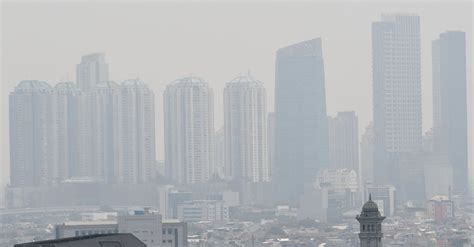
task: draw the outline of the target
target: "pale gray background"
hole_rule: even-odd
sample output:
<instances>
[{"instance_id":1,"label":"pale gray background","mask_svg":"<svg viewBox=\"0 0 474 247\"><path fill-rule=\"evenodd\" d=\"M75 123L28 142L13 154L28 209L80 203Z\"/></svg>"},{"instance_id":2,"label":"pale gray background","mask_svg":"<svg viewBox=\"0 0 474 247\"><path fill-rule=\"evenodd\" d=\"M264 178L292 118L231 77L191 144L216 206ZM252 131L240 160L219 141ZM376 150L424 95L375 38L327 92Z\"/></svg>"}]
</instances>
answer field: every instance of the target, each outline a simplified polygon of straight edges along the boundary
<instances>
[{"instance_id":1,"label":"pale gray background","mask_svg":"<svg viewBox=\"0 0 474 247\"><path fill-rule=\"evenodd\" d=\"M156 93L157 157L160 161L164 158L163 149L162 91L165 85L175 79L192 73L207 80L214 89L216 129L220 128L223 122L222 91L225 83L240 73L245 73L249 70L257 78L265 82L268 92L269 110L273 110L275 52L278 48L297 42L316 37L322 37L325 63L328 114L333 115L338 111L355 110L359 117L361 134L372 118L371 61L371 23L380 19L381 13L415 13L421 15L423 104L423 127L426 132L432 125L431 66L431 41L446 30L461 30L467 32L468 58L468 81L471 82L472 26L473 3L469 2L454 2L435 3L429 2L405 3L345 1L315 2L210 2L192 3L184 1L179 3L126 1L122 3L89 1L79 2L38 1L30 2L21 1L21 3L3 2L1 12L2 64L1 89L1 161L3 183L8 179L9 154L8 145L8 94L19 81L25 79L45 80L54 85L56 82L75 78L75 66L80 60L81 55L93 52L105 52L110 68L110 78L118 82L125 79L139 77L150 84ZM472 103L472 88L469 84L469 96ZM474 121L470 121L471 130Z\"/></svg>"}]
</instances>

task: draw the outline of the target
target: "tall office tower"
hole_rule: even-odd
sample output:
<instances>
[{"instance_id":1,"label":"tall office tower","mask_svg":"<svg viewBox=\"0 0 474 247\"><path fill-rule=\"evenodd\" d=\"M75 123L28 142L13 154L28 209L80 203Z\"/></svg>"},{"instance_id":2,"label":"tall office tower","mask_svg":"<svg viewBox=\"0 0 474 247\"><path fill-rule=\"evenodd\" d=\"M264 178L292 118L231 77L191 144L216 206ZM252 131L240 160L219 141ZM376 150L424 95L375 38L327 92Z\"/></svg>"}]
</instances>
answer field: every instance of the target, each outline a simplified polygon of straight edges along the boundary
<instances>
[{"instance_id":1,"label":"tall office tower","mask_svg":"<svg viewBox=\"0 0 474 247\"><path fill-rule=\"evenodd\" d=\"M165 161L166 173L168 177L179 183L203 183L209 181L209 168L213 166L214 152L213 140L214 128L213 93L207 82L197 77L186 77L177 80L168 85L164 93L164 122L165 144Z\"/></svg>"},{"instance_id":2,"label":"tall office tower","mask_svg":"<svg viewBox=\"0 0 474 247\"><path fill-rule=\"evenodd\" d=\"M90 145L92 158L91 162L92 166L92 176L98 179L111 183L115 182L118 174L118 167L120 159L120 145L125 144L120 138L121 133L119 129L120 125L119 116L120 112L120 88L117 83L110 81L104 81L96 84L87 92L90 102L90 110L91 132L92 136ZM120 116L127 117L135 112L125 112ZM144 107L137 104L137 107ZM132 117L129 121L133 121Z\"/></svg>"},{"instance_id":3,"label":"tall office tower","mask_svg":"<svg viewBox=\"0 0 474 247\"><path fill-rule=\"evenodd\" d=\"M276 130L275 139L276 143L275 152L276 185L279 186L279 201L293 204L297 202L304 188L304 183L313 181L319 170L326 167L328 163L328 133L326 109L324 65L323 61L321 39L317 38L288 46L277 50L276 67L275 102Z\"/></svg>"},{"instance_id":4,"label":"tall office tower","mask_svg":"<svg viewBox=\"0 0 474 247\"><path fill-rule=\"evenodd\" d=\"M73 176L77 176L79 171L79 136L78 138L79 124L78 117L81 92L73 82L60 82L54 87L55 102L53 108L56 120L56 143L55 143L57 150L56 162L58 169L58 179L63 180Z\"/></svg>"},{"instance_id":5,"label":"tall office tower","mask_svg":"<svg viewBox=\"0 0 474 247\"><path fill-rule=\"evenodd\" d=\"M276 120L274 111L268 114L268 126L267 130L268 148L268 164L269 176L270 180L273 180L275 163L275 124Z\"/></svg>"},{"instance_id":6,"label":"tall office tower","mask_svg":"<svg viewBox=\"0 0 474 247\"><path fill-rule=\"evenodd\" d=\"M55 129L53 109L53 88L45 82L39 81L21 81L10 94L9 99L10 139L10 177L12 187L36 186L50 183L56 178L57 172L55 169L54 129Z\"/></svg>"},{"instance_id":7,"label":"tall office tower","mask_svg":"<svg viewBox=\"0 0 474 247\"><path fill-rule=\"evenodd\" d=\"M379 184L390 183L397 183L399 179L394 176L399 158L404 154L421 151L422 145L422 119L421 96L420 39L420 17L413 15L383 15L381 21L373 23L372 30L373 106L375 138L375 182Z\"/></svg>"},{"instance_id":8,"label":"tall office tower","mask_svg":"<svg viewBox=\"0 0 474 247\"><path fill-rule=\"evenodd\" d=\"M454 190L459 192L467 190L468 186L468 168L467 115L466 54L465 33L460 31L449 31L441 34L439 38L432 43L433 61L433 81L434 141L435 151L447 154L453 167L454 179Z\"/></svg>"},{"instance_id":9,"label":"tall office tower","mask_svg":"<svg viewBox=\"0 0 474 247\"><path fill-rule=\"evenodd\" d=\"M268 172L267 121L266 91L262 82L255 79L249 75L245 76L239 76L227 83L224 92L224 118L225 140L225 174L227 179L232 180L238 180L254 182L260 182L269 181Z\"/></svg>"},{"instance_id":10,"label":"tall office tower","mask_svg":"<svg viewBox=\"0 0 474 247\"><path fill-rule=\"evenodd\" d=\"M215 148L214 155L215 153L214 167L210 169L210 173L211 177L223 178L225 177L224 173L225 161L225 143L224 126L217 131L215 132L214 139L214 144Z\"/></svg>"},{"instance_id":11,"label":"tall office tower","mask_svg":"<svg viewBox=\"0 0 474 247\"><path fill-rule=\"evenodd\" d=\"M105 61L105 53L94 53L82 56L81 63L76 66L76 79L78 87L83 91L87 91L92 88L96 84L100 82L108 81L108 65Z\"/></svg>"},{"instance_id":12,"label":"tall office tower","mask_svg":"<svg viewBox=\"0 0 474 247\"><path fill-rule=\"evenodd\" d=\"M132 184L148 182L152 174L152 168L156 162L155 151L155 110L154 93L144 82L138 79L132 79L122 82L120 89L120 115L119 119L120 125L120 145L119 149L121 154L120 163L116 172L120 183Z\"/></svg>"},{"instance_id":13,"label":"tall office tower","mask_svg":"<svg viewBox=\"0 0 474 247\"><path fill-rule=\"evenodd\" d=\"M337 117L329 117L329 148L330 166L336 169L341 169L346 168L350 170L354 170L359 176L359 147L358 118L354 111L347 111L345 112L338 112Z\"/></svg>"},{"instance_id":14,"label":"tall office tower","mask_svg":"<svg viewBox=\"0 0 474 247\"><path fill-rule=\"evenodd\" d=\"M360 179L361 185L365 186L366 182L372 183L374 180L374 160L375 140L373 123L370 123L365 129L365 131L361 137L360 150L361 157L360 161Z\"/></svg>"}]
</instances>

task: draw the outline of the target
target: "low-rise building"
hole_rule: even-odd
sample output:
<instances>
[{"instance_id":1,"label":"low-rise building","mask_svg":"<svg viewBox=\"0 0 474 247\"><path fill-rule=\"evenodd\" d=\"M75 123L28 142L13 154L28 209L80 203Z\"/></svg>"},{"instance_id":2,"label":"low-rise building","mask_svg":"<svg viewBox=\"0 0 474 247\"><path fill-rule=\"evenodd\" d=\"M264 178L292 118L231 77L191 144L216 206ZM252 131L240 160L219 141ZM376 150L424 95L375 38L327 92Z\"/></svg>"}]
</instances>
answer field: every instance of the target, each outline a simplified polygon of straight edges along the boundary
<instances>
[{"instance_id":1,"label":"low-rise building","mask_svg":"<svg viewBox=\"0 0 474 247\"><path fill-rule=\"evenodd\" d=\"M207 200L197 200L193 201L190 201L179 204L177 208L178 218L181 221L188 222L211 221L225 222L229 220L229 210L227 205L223 201Z\"/></svg>"}]
</instances>

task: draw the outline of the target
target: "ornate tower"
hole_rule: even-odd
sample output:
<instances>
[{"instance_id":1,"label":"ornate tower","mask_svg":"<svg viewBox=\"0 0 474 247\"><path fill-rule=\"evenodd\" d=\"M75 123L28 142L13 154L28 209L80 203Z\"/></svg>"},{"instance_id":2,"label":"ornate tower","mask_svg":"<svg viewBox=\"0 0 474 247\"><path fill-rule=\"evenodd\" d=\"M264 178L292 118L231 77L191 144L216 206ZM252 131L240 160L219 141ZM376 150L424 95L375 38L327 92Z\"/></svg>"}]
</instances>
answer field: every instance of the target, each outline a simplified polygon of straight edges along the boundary
<instances>
[{"instance_id":1,"label":"ornate tower","mask_svg":"<svg viewBox=\"0 0 474 247\"><path fill-rule=\"evenodd\" d=\"M382 245L381 240L383 236L381 223L386 218L380 214L377 204L371 200L371 196L369 194L369 200L364 204L360 216L359 214L356 218L360 224L360 234L359 232L360 246L363 247L381 247Z\"/></svg>"}]
</instances>

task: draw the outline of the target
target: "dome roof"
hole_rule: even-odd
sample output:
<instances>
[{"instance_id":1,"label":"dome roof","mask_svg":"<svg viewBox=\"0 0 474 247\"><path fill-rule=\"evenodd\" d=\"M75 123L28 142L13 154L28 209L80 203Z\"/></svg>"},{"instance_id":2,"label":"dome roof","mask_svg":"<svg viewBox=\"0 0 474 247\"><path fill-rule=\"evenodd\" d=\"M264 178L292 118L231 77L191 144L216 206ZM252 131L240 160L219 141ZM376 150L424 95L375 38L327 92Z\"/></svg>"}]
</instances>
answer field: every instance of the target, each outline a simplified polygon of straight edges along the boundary
<instances>
[{"instance_id":1,"label":"dome roof","mask_svg":"<svg viewBox=\"0 0 474 247\"><path fill-rule=\"evenodd\" d=\"M71 82L60 82L56 84L55 89L66 90L78 90L78 89L75 83Z\"/></svg>"},{"instance_id":2,"label":"dome roof","mask_svg":"<svg viewBox=\"0 0 474 247\"><path fill-rule=\"evenodd\" d=\"M369 200L363 205L362 212L377 212L379 211L378 208L377 204L371 200L371 196L369 196Z\"/></svg>"},{"instance_id":3,"label":"dome roof","mask_svg":"<svg viewBox=\"0 0 474 247\"><path fill-rule=\"evenodd\" d=\"M181 78L176 80L171 83L171 85L175 84L184 85L207 85L207 82L202 79L202 78L195 76L186 76L188 77Z\"/></svg>"}]
</instances>

